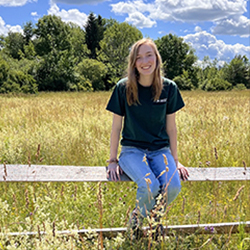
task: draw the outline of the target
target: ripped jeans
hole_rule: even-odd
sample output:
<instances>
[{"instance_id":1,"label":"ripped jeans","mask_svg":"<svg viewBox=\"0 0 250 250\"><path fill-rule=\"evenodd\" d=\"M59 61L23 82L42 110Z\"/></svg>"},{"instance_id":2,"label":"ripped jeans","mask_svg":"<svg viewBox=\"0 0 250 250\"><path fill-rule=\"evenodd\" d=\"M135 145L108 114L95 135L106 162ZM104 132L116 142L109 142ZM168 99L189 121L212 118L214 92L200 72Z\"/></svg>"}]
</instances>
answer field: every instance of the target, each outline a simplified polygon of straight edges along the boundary
<instances>
[{"instance_id":1,"label":"ripped jeans","mask_svg":"<svg viewBox=\"0 0 250 250\"><path fill-rule=\"evenodd\" d=\"M138 187L136 197L137 202L136 204L136 208L139 209L140 213L143 217L146 217L154 207L156 203L156 198L160 193L167 192L166 196L167 200L165 205L170 204L177 196L181 190L181 186L179 174L173 157L171 153L169 148L166 147L155 151L151 151L134 147L127 146L123 146L119 158L119 164L122 169L130 178L130 179L136 183Z\"/></svg>"}]
</instances>

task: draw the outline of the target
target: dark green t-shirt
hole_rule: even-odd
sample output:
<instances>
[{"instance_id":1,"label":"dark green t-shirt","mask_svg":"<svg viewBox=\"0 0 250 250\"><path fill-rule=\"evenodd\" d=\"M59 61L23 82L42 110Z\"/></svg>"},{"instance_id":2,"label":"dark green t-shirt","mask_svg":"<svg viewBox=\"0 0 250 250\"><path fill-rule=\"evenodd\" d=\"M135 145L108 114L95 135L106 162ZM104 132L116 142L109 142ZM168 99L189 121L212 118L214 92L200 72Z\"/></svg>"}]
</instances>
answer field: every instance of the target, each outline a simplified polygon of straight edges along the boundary
<instances>
[{"instance_id":1,"label":"dark green t-shirt","mask_svg":"<svg viewBox=\"0 0 250 250\"><path fill-rule=\"evenodd\" d=\"M169 138L166 131L166 115L174 113L183 107L184 103L176 84L171 80L164 78L163 89L160 98L154 103L151 87L144 87L138 83L138 95L140 104L133 105L129 106L126 99L126 83L127 77L119 81L115 87L107 106L106 109L116 114L124 117L124 123L123 127L121 145L126 146L132 146L153 151L165 147L169 147Z\"/></svg>"}]
</instances>

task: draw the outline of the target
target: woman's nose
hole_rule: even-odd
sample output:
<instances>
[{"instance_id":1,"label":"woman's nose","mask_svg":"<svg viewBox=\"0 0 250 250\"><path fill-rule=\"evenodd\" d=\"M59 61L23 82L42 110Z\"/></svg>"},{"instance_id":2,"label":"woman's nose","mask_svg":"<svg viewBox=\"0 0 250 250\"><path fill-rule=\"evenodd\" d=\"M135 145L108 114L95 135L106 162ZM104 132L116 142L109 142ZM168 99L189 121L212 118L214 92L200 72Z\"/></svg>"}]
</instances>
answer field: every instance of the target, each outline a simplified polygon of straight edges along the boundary
<instances>
[{"instance_id":1,"label":"woman's nose","mask_svg":"<svg viewBox=\"0 0 250 250\"><path fill-rule=\"evenodd\" d=\"M142 59L142 63L147 63L148 62L148 58L147 57L143 57Z\"/></svg>"}]
</instances>

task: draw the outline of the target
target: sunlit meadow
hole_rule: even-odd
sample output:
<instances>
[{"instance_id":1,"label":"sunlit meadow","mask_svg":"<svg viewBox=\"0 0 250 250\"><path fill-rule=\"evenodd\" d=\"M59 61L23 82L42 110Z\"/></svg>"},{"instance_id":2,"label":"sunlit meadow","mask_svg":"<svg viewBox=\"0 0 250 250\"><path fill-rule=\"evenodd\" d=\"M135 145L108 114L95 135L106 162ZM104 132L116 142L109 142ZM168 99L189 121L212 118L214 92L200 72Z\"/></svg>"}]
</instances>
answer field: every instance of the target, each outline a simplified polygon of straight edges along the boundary
<instances>
[{"instance_id":1,"label":"sunlit meadow","mask_svg":"<svg viewBox=\"0 0 250 250\"><path fill-rule=\"evenodd\" d=\"M250 237L242 229L239 234L209 235L199 234L173 236L165 239L160 243L151 241L146 237L136 242L121 235L111 239L100 239L91 233L91 237L72 235L67 237L57 236L55 231L89 228L110 227L124 227L128 219L128 215L135 204L136 184L130 183L0 183L0 249L188 249L250 249ZM41 93L37 95L0 96L0 163L15 164L68 165L85 166L104 166L109 156L109 140L111 128L112 116L105 108L111 92L101 92L99 93ZM250 116L250 91L217 92L213 93L195 91L182 93L186 106L177 115L179 160L184 165L190 167L236 167L250 166L250 134L249 130ZM250 182L182 182L183 189L177 199L172 203L163 219L165 225L250 221ZM47 232L45 236L39 234L35 237L22 236L16 237L6 236L10 232L24 232L22 231ZM237 191L242 188L238 197L234 199ZM38 155L36 152L39 144L41 148ZM218 158L214 156L216 150Z\"/></svg>"}]
</instances>

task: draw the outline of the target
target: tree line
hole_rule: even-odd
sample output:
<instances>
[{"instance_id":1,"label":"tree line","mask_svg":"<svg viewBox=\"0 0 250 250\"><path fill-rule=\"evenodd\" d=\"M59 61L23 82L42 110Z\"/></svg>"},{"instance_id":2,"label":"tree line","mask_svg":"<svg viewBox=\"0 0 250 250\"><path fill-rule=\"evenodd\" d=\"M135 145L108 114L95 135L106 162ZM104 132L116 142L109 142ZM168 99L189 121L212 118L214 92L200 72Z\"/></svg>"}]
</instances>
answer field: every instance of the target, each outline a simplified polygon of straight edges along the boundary
<instances>
[{"instance_id":1,"label":"tree line","mask_svg":"<svg viewBox=\"0 0 250 250\"><path fill-rule=\"evenodd\" d=\"M0 36L0 93L18 92L31 93L36 93L40 91L95 91L110 90L125 73L129 51L133 43L143 37L142 33L135 27L125 22L120 23L114 19L105 19L90 12L85 26L81 27L73 23L65 23L58 17L54 15L46 15L39 19L35 25L31 22L27 22L23 27L23 33L10 31L6 36ZM246 55L237 55L229 62L219 67L216 59L212 61L206 56L200 65L193 48L176 35L169 34L155 40L162 58L164 75L177 83L180 89L185 90L200 89L208 91L250 88L250 63Z\"/></svg>"}]
</instances>

